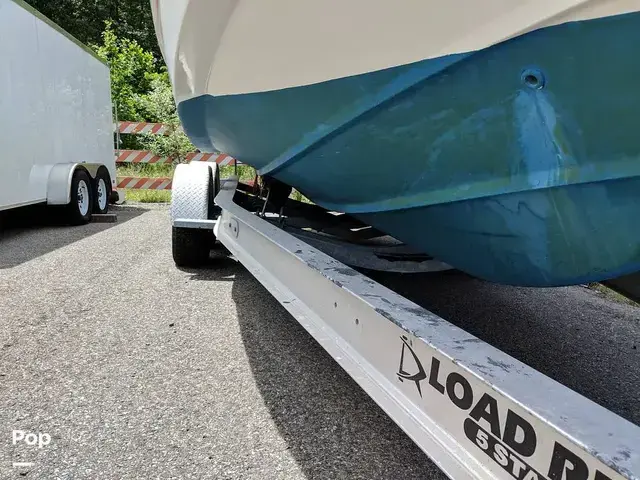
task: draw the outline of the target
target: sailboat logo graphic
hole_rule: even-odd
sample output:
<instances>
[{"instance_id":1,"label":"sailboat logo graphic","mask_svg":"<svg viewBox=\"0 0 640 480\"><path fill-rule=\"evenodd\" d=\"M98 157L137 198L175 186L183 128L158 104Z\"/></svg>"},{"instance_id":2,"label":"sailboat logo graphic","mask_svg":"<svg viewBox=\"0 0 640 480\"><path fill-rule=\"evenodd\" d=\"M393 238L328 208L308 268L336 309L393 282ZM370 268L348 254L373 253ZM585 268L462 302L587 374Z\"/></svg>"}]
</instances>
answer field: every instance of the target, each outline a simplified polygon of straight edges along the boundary
<instances>
[{"instance_id":1,"label":"sailboat logo graphic","mask_svg":"<svg viewBox=\"0 0 640 480\"><path fill-rule=\"evenodd\" d=\"M407 337L401 335L401 339L403 343L401 352L399 368L397 374L400 381L407 380L415 382L420 398L422 394L420 382L428 377L420 361L410 345ZM410 355L407 354L407 350Z\"/></svg>"}]
</instances>

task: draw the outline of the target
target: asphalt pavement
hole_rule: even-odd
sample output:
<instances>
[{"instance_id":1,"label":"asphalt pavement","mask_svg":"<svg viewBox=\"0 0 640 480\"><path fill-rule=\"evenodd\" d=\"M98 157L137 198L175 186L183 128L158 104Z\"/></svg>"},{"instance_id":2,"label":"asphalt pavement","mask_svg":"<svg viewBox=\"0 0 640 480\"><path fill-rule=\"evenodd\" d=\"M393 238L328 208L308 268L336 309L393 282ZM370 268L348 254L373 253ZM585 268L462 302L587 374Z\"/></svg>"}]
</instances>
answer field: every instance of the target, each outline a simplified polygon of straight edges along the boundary
<instances>
[{"instance_id":1,"label":"asphalt pavement","mask_svg":"<svg viewBox=\"0 0 640 480\"><path fill-rule=\"evenodd\" d=\"M51 224L7 227L0 236L0 478L69 479L392 479L445 478L431 462L242 266L221 256L204 270L180 270L173 265L170 252L170 228L167 207L119 208L119 222L71 228ZM550 289L509 288L475 280L456 272L418 276L376 275L375 279L633 422L640 425L640 309L582 287ZM14 461L34 464L14 467ZM13 436L26 436L14 445Z\"/></svg>"}]
</instances>

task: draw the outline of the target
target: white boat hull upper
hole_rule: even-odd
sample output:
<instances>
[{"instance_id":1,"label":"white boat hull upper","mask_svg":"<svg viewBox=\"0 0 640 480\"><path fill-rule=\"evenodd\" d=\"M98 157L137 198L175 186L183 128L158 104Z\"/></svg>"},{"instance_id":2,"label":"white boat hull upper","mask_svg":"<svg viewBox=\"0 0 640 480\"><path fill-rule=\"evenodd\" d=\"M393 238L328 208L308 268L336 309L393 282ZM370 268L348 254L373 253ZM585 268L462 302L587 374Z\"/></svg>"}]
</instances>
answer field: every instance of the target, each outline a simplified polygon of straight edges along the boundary
<instances>
[{"instance_id":1,"label":"white boat hull upper","mask_svg":"<svg viewBox=\"0 0 640 480\"><path fill-rule=\"evenodd\" d=\"M174 85L177 102L203 94L218 96L282 89L365 73L452 54L476 51L538 28L569 22L640 11L640 0L434 0L403 0L392 2L385 0L151 0L160 44Z\"/></svg>"}]
</instances>

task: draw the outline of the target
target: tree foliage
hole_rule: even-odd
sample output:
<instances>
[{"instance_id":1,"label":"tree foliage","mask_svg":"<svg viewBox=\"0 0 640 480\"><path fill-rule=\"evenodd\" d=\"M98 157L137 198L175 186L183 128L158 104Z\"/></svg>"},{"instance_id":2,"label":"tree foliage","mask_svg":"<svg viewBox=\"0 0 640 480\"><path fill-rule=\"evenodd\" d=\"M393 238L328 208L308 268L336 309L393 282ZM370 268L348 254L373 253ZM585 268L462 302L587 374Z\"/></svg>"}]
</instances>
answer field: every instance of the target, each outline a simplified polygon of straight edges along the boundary
<instances>
[{"instance_id":1,"label":"tree foliage","mask_svg":"<svg viewBox=\"0 0 640 480\"><path fill-rule=\"evenodd\" d=\"M146 95L138 97L140 107L149 121L160 122L169 125L169 133L165 135L147 135L142 140L145 147L160 156L170 156L178 163L184 161L187 153L191 152L195 149L181 128L170 83L166 71L152 79L151 91Z\"/></svg>"},{"instance_id":2,"label":"tree foliage","mask_svg":"<svg viewBox=\"0 0 640 480\"><path fill-rule=\"evenodd\" d=\"M103 0L27 0L36 8L93 49L110 66L112 101L116 108L118 120L157 122L170 125L169 135L121 136L121 148L148 149L161 156L169 156L179 162L184 160L186 153L191 152L195 149L181 129L170 82L164 62L158 52L148 0Z\"/></svg>"},{"instance_id":3,"label":"tree foliage","mask_svg":"<svg viewBox=\"0 0 640 480\"><path fill-rule=\"evenodd\" d=\"M106 22L106 27L102 35L102 43L98 45L91 45L98 55L110 66L112 94L112 100L117 108L118 118L123 120L136 121L147 120L145 111L141 104L140 97L146 94L151 90L152 82L162 74L154 57L150 52L146 51L134 40L117 37L111 22Z\"/></svg>"},{"instance_id":4,"label":"tree foliage","mask_svg":"<svg viewBox=\"0 0 640 480\"><path fill-rule=\"evenodd\" d=\"M150 2L149 0L25 0L31 5L81 41L86 44L96 44L100 42L106 20L111 22L115 33L118 37L134 40L145 50L151 52L157 59L161 58L153 25Z\"/></svg>"}]
</instances>

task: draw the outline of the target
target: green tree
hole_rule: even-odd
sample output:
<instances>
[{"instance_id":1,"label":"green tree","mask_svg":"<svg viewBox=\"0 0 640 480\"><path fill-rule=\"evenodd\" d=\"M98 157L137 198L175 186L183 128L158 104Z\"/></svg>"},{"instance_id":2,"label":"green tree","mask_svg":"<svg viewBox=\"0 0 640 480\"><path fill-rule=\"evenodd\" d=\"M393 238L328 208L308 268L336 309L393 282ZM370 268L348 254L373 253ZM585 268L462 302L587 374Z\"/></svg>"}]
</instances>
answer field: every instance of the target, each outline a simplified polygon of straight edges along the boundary
<instances>
[{"instance_id":1,"label":"green tree","mask_svg":"<svg viewBox=\"0 0 640 480\"><path fill-rule=\"evenodd\" d=\"M100 43L105 21L110 21L117 36L134 40L146 51L151 52L157 59L161 59L154 28L149 0L25 0L31 5L81 41L86 44L95 44Z\"/></svg>"},{"instance_id":2,"label":"green tree","mask_svg":"<svg viewBox=\"0 0 640 480\"><path fill-rule=\"evenodd\" d=\"M152 151L155 155L172 157L176 163L185 161L186 154L195 151L194 147L182 130L176 108L171 86L167 73L165 69L162 73L156 75L152 81L152 88L148 94L138 96L137 100L140 110L148 121L163 123L169 125L169 133L165 135L145 135L141 141L145 148Z\"/></svg>"},{"instance_id":3,"label":"green tree","mask_svg":"<svg viewBox=\"0 0 640 480\"><path fill-rule=\"evenodd\" d=\"M180 127L180 121L178 116L170 82L166 67L155 60L151 52L146 51L134 40L117 37L111 22L107 22L106 27L102 35L102 44L92 47L100 57L110 65L111 75L112 100L117 107L118 120L156 122L169 125L169 133L165 135L149 135L141 136L125 135L121 136L121 147L136 149L141 148L151 150L155 155L172 157L176 162L184 161L186 154L195 149Z\"/></svg>"},{"instance_id":4,"label":"green tree","mask_svg":"<svg viewBox=\"0 0 640 480\"><path fill-rule=\"evenodd\" d=\"M150 52L146 51L134 40L117 37L111 22L106 22L106 27L102 35L102 45L92 45L98 56L104 60L110 67L111 78L112 100L117 108L118 120L141 121L146 120L144 108L140 105L140 98L151 90L153 80L159 75L159 69L156 60Z\"/></svg>"}]
</instances>

